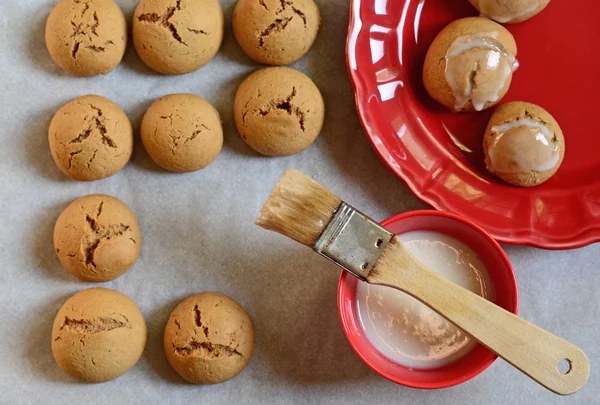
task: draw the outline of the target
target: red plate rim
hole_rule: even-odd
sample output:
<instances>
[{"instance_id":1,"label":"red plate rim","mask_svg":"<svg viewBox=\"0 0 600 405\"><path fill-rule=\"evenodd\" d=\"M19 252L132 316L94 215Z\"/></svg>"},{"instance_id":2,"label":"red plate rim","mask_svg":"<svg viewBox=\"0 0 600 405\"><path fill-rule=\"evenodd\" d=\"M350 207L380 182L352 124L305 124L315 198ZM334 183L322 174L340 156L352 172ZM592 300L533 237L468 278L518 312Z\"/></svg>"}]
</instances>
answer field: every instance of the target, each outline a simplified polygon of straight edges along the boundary
<instances>
[{"instance_id":1,"label":"red plate rim","mask_svg":"<svg viewBox=\"0 0 600 405\"><path fill-rule=\"evenodd\" d=\"M350 54L350 48L353 42L363 30L360 18L360 8L361 0L351 0L349 4L349 21L346 44L346 65L349 77L354 90L356 110L361 124L373 148L379 157L384 163L398 178L402 180L417 197L437 210L447 212L452 211L444 198L420 188L416 182L411 179L419 178L409 165L400 166L397 161L392 162L386 147L380 143L374 141L378 137L375 130L368 125L369 119L369 113L365 110L368 103L368 96L361 81L361 75L351 67ZM510 235L503 229L491 227L484 223L476 222L499 242L511 245L519 245L551 250L576 249L600 241L600 222L584 229L577 229L570 233L552 234L545 234L543 239L534 237L530 229L516 230L512 229ZM473 219L467 216L468 220Z\"/></svg>"}]
</instances>

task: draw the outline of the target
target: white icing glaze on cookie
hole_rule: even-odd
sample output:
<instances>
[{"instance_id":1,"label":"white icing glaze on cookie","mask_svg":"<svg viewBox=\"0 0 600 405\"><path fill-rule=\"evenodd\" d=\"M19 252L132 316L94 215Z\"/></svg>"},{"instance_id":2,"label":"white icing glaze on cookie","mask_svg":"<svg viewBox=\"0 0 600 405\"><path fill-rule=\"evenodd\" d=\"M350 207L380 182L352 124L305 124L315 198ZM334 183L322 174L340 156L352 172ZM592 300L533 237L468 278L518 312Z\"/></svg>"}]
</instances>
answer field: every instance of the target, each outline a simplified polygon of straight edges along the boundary
<instances>
[{"instance_id":1,"label":"white icing glaze on cookie","mask_svg":"<svg viewBox=\"0 0 600 405\"><path fill-rule=\"evenodd\" d=\"M558 142L554 134L546 125L531 118L518 118L517 120L491 127L491 131L494 138L488 149L490 169L493 172L518 174L532 172L543 172L553 169L558 163L560 159L560 152Z\"/></svg>"},{"instance_id":2,"label":"white icing glaze on cookie","mask_svg":"<svg viewBox=\"0 0 600 405\"><path fill-rule=\"evenodd\" d=\"M517 7L511 7L514 2L503 0L479 0L479 9L481 14L500 23L506 23L521 17L534 11L540 6L539 0L520 1Z\"/></svg>"},{"instance_id":3,"label":"white icing glaze on cookie","mask_svg":"<svg viewBox=\"0 0 600 405\"><path fill-rule=\"evenodd\" d=\"M495 102L499 100L501 91L507 80L518 65L514 56L507 53L505 47L497 38L499 34L495 32L484 32L457 37L452 43L445 56L446 61L445 78L452 91L456 101L454 108L457 111L461 111L470 100L475 110L481 111L487 102ZM475 52L479 50L485 50L484 54L474 60L465 60L470 52ZM476 76L483 74L488 76L483 82L477 83Z\"/></svg>"}]
</instances>

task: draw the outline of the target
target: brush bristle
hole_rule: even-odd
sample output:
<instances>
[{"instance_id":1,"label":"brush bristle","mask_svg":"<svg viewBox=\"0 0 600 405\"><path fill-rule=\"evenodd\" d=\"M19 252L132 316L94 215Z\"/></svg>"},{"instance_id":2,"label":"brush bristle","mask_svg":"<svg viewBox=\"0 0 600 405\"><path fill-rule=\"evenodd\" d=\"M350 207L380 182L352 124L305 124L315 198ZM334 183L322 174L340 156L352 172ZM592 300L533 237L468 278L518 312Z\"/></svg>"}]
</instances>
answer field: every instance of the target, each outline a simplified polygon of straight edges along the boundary
<instances>
[{"instance_id":1,"label":"brush bristle","mask_svg":"<svg viewBox=\"0 0 600 405\"><path fill-rule=\"evenodd\" d=\"M297 170L289 169L277 184L271 195L261 210L261 214L255 223L263 228L277 232L307 246L312 247L324 231L342 202L335 194L307 175Z\"/></svg>"}]
</instances>

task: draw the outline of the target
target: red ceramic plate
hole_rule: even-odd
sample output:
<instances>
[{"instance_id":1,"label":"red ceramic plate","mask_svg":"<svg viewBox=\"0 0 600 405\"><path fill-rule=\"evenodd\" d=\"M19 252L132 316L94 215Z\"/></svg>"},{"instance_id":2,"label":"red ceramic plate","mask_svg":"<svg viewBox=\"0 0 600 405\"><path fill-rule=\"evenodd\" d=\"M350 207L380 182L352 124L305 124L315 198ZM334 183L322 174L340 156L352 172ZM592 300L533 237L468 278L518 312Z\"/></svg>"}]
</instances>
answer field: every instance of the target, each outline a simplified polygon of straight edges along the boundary
<instances>
[{"instance_id":1,"label":"red ceramic plate","mask_svg":"<svg viewBox=\"0 0 600 405\"><path fill-rule=\"evenodd\" d=\"M461 215L479 224L501 242L555 249L575 248L600 240L600 138L594 130L600 111L596 98L600 93L599 45L600 29L597 18L600 13L600 2L592 0L573 2L555 0L539 15L524 23L506 26L517 39L520 68L515 72L509 92L502 101L521 100L539 104L551 112L561 125L566 139L566 153L564 163L556 175L543 185L528 189L508 186L486 173L480 141L492 110L468 114L451 114L428 96L421 81L422 65L427 48L437 33L452 20L477 14L466 0L352 0L347 48L347 59L350 76L355 86L357 109L366 132L381 159L422 199L436 208Z\"/></svg>"}]
</instances>

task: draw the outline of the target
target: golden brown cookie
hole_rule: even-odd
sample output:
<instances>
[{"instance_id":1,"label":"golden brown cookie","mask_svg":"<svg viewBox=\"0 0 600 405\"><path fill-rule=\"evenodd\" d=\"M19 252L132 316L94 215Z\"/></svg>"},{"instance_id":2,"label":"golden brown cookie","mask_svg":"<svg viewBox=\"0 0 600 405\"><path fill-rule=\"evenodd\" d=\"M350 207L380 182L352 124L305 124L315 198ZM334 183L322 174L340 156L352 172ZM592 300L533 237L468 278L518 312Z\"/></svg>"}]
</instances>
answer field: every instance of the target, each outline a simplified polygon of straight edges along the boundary
<instances>
[{"instance_id":1,"label":"golden brown cookie","mask_svg":"<svg viewBox=\"0 0 600 405\"><path fill-rule=\"evenodd\" d=\"M55 115L51 122L48 133L50 149L55 162L62 172L75 180L90 181L112 176L123 168L130 159L133 151L133 131L130 121L123 111L114 103L103 97L92 95L88 95L76 99L63 106Z\"/></svg>"},{"instance_id":2,"label":"golden brown cookie","mask_svg":"<svg viewBox=\"0 0 600 405\"><path fill-rule=\"evenodd\" d=\"M95 194L80 198L71 203L60 215L55 225L54 234L54 244L56 253L63 266L72 274L85 281L102 282L112 280L122 275L133 265L140 253L142 240L139 224L135 216L123 202L113 197L106 195Z\"/></svg>"},{"instance_id":3,"label":"golden brown cookie","mask_svg":"<svg viewBox=\"0 0 600 405\"><path fill-rule=\"evenodd\" d=\"M549 4L550 0L468 0L483 16L492 19L500 23L512 24L525 21L533 17L539 13Z\"/></svg>"},{"instance_id":4,"label":"golden brown cookie","mask_svg":"<svg viewBox=\"0 0 600 405\"><path fill-rule=\"evenodd\" d=\"M52 11L49 16L46 25L45 37L48 50L53 60L63 69L77 76L92 76L109 73L119 65L125 53L127 42L127 21L122 11L113 0L62 0Z\"/></svg>"},{"instance_id":5,"label":"golden brown cookie","mask_svg":"<svg viewBox=\"0 0 600 405\"><path fill-rule=\"evenodd\" d=\"M157 164L167 170L175 172L189 172L202 169L214 161L220 152L223 144L223 132L219 113L212 105L203 98L190 94L174 94L163 97L152 104L144 115L141 126L141 138L148 153Z\"/></svg>"},{"instance_id":6,"label":"golden brown cookie","mask_svg":"<svg viewBox=\"0 0 600 405\"><path fill-rule=\"evenodd\" d=\"M517 46L511 33L502 26L486 18L478 17L471 17L452 21L435 37L426 54L423 71L423 81L426 89L430 96L443 105L455 112L481 111L498 103L508 90L516 64Z\"/></svg>"},{"instance_id":7,"label":"golden brown cookie","mask_svg":"<svg viewBox=\"0 0 600 405\"><path fill-rule=\"evenodd\" d=\"M217 53L222 42L224 30L224 16L219 0L141 0L135 11L133 19L133 36L134 44L138 54L144 63L155 71L165 74L183 74L195 71L210 61Z\"/></svg>"},{"instance_id":8,"label":"golden brown cookie","mask_svg":"<svg viewBox=\"0 0 600 405\"><path fill-rule=\"evenodd\" d=\"M246 312L232 299L220 293L213 292L194 295L189 297L179 304L172 313L165 328L164 341L164 347L169 363L183 378L192 383L199 384L214 384L226 381L236 376L245 368L253 354L254 346L254 331L252 323Z\"/></svg>"},{"instance_id":9,"label":"golden brown cookie","mask_svg":"<svg viewBox=\"0 0 600 405\"><path fill-rule=\"evenodd\" d=\"M286 65L297 61L307 53L316 39L321 22L320 10L313 0L239 0L234 10L232 22L235 37L245 53L257 62L270 65Z\"/></svg>"},{"instance_id":10,"label":"golden brown cookie","mask_svg":"<svg viewBox=\"0 0 600 405\"><path fill-rule=\"evenodd\" d=\"M483 140L483 148L486 165L490 171L508 183L516 186L529 187L539 185L547 180L556 173L563 161L565 150L565 141L561 128L553 116L541 107L530 103L516 101L501 105L493 113L488 124Z\"/></svg>"},{"instance_id":11,"label":"golden brown cookie","mask_svg":"<svg viewBox=\"0 0 600 405\"><path fill-rule=\"evenodd\" d=\"M52 352L59 367L70 376L86 382L99 383L114 379L129 371L138 361L145 347L147 335L146 324L141 312L133 301L125 295L113 290L101 288L92 288L80 292L69 298L58 312L54 322L52 333Z\"/></svg>"},{"instance_id":12,"label":"golden brown cookie","mask_svg":"<svg viewBox=\"0 0 600 405\"><path fill-rule=\"evenodd\" d=\"M324 102L319 90L309 77L298 71L287 67L274 67L259 70L247 77L240 86L235 97L234 112L235 123L241 136L247 144L260 153L270 156L284 156L296 154L308 148L317 138L323 127L325 111Z\"/></svg>"}]
</instances>

